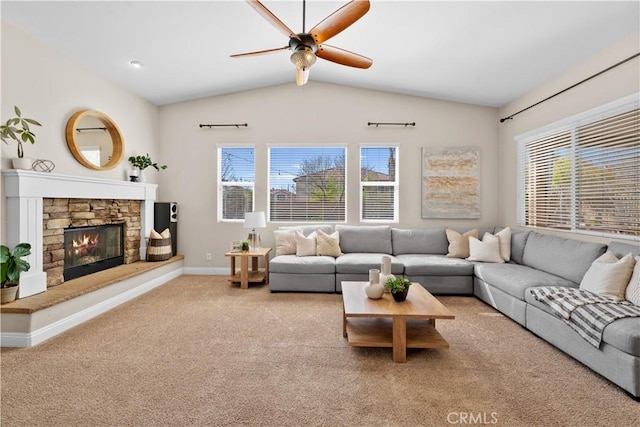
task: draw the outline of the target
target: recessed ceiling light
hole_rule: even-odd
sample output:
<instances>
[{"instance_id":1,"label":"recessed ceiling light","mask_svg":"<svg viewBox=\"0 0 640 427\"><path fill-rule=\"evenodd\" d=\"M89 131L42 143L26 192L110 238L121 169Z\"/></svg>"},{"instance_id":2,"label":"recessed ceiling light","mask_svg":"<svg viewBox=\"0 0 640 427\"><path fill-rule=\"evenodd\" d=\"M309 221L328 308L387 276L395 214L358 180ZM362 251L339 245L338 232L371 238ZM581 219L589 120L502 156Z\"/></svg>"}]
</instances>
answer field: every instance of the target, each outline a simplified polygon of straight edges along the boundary
<instances>
[{"instance_id":1,"label":"recessed ceiling light","mask_svg":"<svg viewBox=\"0 0 640 427\"><path fill-rule=\"evenodd\" d=\"M138 69L143 67L143 64L141 62L134 60L130 62L130 66L134 68Z\"/></svg>"}]
</instances>

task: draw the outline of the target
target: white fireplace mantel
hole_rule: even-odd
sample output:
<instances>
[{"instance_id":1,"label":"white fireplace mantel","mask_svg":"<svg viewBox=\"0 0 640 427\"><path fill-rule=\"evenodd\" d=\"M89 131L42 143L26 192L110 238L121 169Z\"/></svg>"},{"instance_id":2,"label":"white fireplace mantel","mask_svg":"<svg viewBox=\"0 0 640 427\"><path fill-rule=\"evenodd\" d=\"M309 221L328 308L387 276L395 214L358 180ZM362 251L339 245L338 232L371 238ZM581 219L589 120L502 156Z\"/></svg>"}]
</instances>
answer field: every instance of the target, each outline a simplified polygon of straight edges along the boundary
<instances>
[{"instance_id":1,"label":"white fireplace mantel","mask_svg":"<svg viewBox=\"0 0 640 427\"><path fill-rule=\"evenodd\" d=\"M20 170L3 170L2 173L6 199L7 213L7 244L12 247L21 242L29 242L32 247L31 255L26 260L32 265L29 271L21 274L19 293L18 297L21 298L45 291L47 285L46 274L43 270L43 198L121 199L126 200L141 200L141 236L147 236L154 226L153 205L156 199L157 185L153 184L111 180L89 177ZM141 238L141 258L147 250L145 240Z\"/></svg>"}]
</instances>

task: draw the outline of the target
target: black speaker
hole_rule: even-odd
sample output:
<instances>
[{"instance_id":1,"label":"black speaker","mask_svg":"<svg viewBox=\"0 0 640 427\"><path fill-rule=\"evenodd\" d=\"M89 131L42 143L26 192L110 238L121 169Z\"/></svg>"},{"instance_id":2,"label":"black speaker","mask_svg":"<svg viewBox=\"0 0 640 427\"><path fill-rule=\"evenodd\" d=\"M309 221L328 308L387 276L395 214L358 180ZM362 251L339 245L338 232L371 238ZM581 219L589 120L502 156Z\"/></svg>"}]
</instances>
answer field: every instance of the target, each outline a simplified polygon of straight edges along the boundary
<instances>
[{"instance_id":1,"label":"black speaker","mask_svg":"<svg viewBox=\"0 0 640 427\"><path fill-rule=\"evenodd\" d=\"M168 228L171 234L172 251L172 255L177 255L177 233L178 213L177 202L156 202L154 205L154 229L159 233Z\"/></svg>"}]
</instances>

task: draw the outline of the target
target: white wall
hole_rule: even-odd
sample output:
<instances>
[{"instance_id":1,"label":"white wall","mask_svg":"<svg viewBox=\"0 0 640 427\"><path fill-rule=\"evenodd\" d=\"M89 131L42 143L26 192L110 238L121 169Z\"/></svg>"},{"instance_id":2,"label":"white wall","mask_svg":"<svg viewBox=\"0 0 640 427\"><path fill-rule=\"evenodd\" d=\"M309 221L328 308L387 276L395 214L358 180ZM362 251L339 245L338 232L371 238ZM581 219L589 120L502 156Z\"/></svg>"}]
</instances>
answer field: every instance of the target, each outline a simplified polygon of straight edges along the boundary
<instances>
[{"instance_id":1,"label":"white wall","mask_svg":"<svg viewBox=\"0 0 640 427\"><path fill-rule=\"evenodd\" d=\"M499 216L499 223L516 227L517 221L517 173L516 169L517 147L514 137L573 115L640 91L640 59L636 58L539 105L530 109L499 125L499 181L500 185ZM506 117L595 74L640 51L640 35L636 34L623 40L585 62L519 98L499 110L500 118ZM608 243L613 239L571 234L571 238ZM544 233L562 235L568 238L568 233L545 230L536 230Z\"/></svg>"},{"instance_id":2,"label":"white wall","mask_svg":"<svg viewBox=\"0 0 640 427\"><path fill-rule=\"evenodd\" d=\"M38 41L5 21L1 21L1 118L3 122L14 115L13 108L15 104L21 109L24 116L38 120L43 126L34 128L37 143L24 145L25 157L52 160L56 166L54 173L97 177L106 179L125 180L129 162L125 160L131 155L149 153L154 160L163 161L157 157L158 135L158 107L106 80L54 49ZM122 133L125 146L125 158L117 168L107 171L93 171L82 166L73 157L67 146L65 138L65 128L67 121L72 114L80 109L91 109L101 111L113 119ZM14 142L9 145L1 144L1 169L11 169L11 158L16 157L17 148ZM157 182L155 171L146 173L148 182ZM2 208L2 236L6 231L6 214ZM1 200L5 200L3 188Z\"/></svg>"},{"instance_id":3,"label":"white wall","mask_svg":"<svg viewBox=\"0 0 640 427\"><path fill-rule=\"evenodd\" d=\"M463 228L498 223L498 118L497 109L333 85L311 80L306 86L298 87L292 82L284 85L164 106L160 107L160 156L169 163L169 169L160 176L159 200L179 202L178 250L186 256L185 267L228 268L229 261L223 255L229 248L230 241L245 238L247 233L240 223L217 223L216 185L217 143L254 143L256 150L256 191L255 210L267 210L268 197L267 178L267 144L310 144L343 143L347 145L348 223L357 225L359 216L359 144L370 142L399 143L399 168L401 209L399 227L421 227L446 225ZM480 220L422 220L421 215L421 148L429 146L479 146L481 150L481 195L482 211ZM416 127L367 127L368 122L416 122ZM249 128L199 128L199 123L246 123ZM274 246L272 230L281 224L270 224L261 233L264 246ZM205 253L212 253L212 261L205 261Z\"/></svg>"}]
</instances>

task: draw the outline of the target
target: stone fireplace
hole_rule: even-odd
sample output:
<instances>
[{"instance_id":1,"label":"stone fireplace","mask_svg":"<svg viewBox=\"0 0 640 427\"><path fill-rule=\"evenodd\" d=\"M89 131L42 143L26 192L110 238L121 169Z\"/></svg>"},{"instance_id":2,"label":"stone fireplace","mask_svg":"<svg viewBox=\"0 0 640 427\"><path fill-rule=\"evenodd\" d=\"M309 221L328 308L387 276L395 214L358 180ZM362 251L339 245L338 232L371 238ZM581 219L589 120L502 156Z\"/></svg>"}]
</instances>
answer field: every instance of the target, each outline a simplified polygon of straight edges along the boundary
<instances>
[{"instance_id":1,"label":"stone fireplace","mask_svg":"<svg viewBox=\"0 0 640 427\"><path fill-rule=\"evenodd\" d=\"M123 224L123 254L125 263L137 261L146 251L146 242L143 237L148 236L153 227L153 206L156 199L157 185L95 178L90 176L76 176L21 170L2 170L6 198L7 228L6 240L8 245L13 246L20 242L29 242L33 249L27 259L32 268L21 275L19 294L21 298L45 291L48 285L53 286L64 282L64 229L70 227L80 227L109 224Z\"/></svg>"},{"instance_id":2,"label":"stone fireplace","mask_svg":"<svg viewBox=\"0 0 640 427\"><path fill-rule=\"evenodd\" d=\"M122 263L127 264L140 260L141 225L140 218L140 200L108 199L81 199L43 198L43 269L47 274L47 286L51 287L80 276L73 272L66 272L65 264L69 259L69 252L73 243L66 240L75 232L85 231L90 227L113 225L121 226L123 237L118 243L122 243ZM87 257L81 265L88 264L91 260ZM115 263L115 261L107 263L103 261L102 266ZM84 236L74 236L76 241ZM86 268L80 268L76 271L88 270ZM101 270L95 269L84 274ZM85 236L91 239L91 235Z\"/></svg>"}]
</instances>

